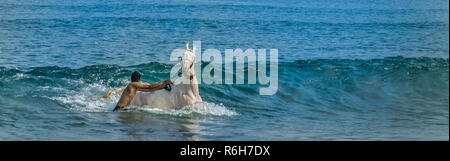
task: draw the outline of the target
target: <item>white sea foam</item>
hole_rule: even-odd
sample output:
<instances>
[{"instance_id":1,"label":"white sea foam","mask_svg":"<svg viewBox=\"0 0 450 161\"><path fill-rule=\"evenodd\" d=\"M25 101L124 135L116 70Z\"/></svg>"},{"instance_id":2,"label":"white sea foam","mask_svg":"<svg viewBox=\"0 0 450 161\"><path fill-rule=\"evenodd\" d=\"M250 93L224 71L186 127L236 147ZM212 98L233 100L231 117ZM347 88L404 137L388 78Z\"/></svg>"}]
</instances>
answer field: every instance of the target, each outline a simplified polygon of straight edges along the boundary
<instances>
[{"instance_id":1,"label":"white sea foam","mask_svg":"<svg viewBox=\"0 0 450 161\"><path fill-rule=\"evenodd\" d=\"M19 80L25 78L29 78L31 77L27 74L20 73L16 73L12 78L14 79L12 80Z\"/></svg>"},{"instance_id":2,"label":"white sea foam","mask_svg":"<svg viewBox=\"0 0 450 161\"><path fill-rule=\"evenodd\" d=\"M130 107L133 109L135 108L141 110L148 111L154 113L166 114L173 115L178 115L176 116L182 115L199 114L204 115L225 116L232 116L237 115L239 114L232 110L230 110L223 105L222 104L218 104L207 102L199 102L194 104L183 107L180 109L163 109L147 107L146 106L142 107Z\"/></svg>"},{"instance_id":3,"label":"white sea foam","mask_svg":"<svg viewBox=\"0 0 450 161\"><path fill-rule=\"evenodd\" d=\"M51 90L58 91L67 91L67 89L61 87L57 87L45 86L40 86L36 88L38 88L38 89L47 91Z\"/></svg>"},{"instance_id":4,"label":"white sea foam","mask_svg":"<svg viewBox=\"0 0 450 161\"><path fill-rule=\"evenodd\" d=\"M62 96L52 97L49 98L58 101L62 103L71 109L76 111L91 112L105 112L110 110L115 104L109 99L103 99L101 93L105 93L110 89L99 83L89 84L86 83L82 80L68 80L69 82L74 84L78 84L85 87L78 90L66 90Z\"/></svg>"}]
</instances>

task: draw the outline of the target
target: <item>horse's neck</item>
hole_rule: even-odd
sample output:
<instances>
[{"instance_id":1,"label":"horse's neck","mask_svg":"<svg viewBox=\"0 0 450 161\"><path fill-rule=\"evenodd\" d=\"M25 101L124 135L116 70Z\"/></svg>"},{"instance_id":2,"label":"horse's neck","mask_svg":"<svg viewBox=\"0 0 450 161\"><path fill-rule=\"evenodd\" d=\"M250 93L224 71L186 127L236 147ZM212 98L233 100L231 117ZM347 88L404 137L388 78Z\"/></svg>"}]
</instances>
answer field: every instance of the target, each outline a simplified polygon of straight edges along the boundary
<instances>
[{"instance_id":1,"label":"horse's neck","mask_svg":"<svg viewBox=\"0 0 450 161\"><path fill-rule=\"evenodd\" d=\"M198 82L196 78L194 77L192 81L189 80L190 83L188 84L184 84L183 81L178 82L177 86L182 93L188 92L192 92L194 95L198 97L199 95L198 86ZM185 79L187 78L183 78L181 79Z\"/></svg>"},{"instance_id":2,"label":"horse's neck","mask_svg":"<svg viewBox=\"0 0 450 161\"><path fill-rule=\"evenodd\" d=\"M194 77L190 85L191 89L196 97L200 97L199 95L198 82L196 77Z\"/></svg>"}]
</instances>

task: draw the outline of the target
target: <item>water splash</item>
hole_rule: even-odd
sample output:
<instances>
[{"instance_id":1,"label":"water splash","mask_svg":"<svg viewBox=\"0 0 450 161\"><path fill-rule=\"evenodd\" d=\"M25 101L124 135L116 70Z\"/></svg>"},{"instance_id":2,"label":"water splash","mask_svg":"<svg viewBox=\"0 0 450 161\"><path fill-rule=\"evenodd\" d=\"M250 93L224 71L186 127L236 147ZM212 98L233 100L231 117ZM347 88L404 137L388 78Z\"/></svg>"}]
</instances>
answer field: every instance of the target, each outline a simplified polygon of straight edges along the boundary
<instances>
[{"instance_id":1,"label":"water splash","mask_svg":"<svg viewBox=\"0 0 450 161\"><path fill-rule=\"evenodd\" d=\"M183 107L180 109L162 109L147 107L131 107L137 109L154 113L163 114L167 114L171 115L180 116L196 114L204 115L223 116L233 116L238 115L238 113L232 110L230 110L222 104L217 104L209 102L200 102L194 104Z\"/></svg>"}]
</instances>

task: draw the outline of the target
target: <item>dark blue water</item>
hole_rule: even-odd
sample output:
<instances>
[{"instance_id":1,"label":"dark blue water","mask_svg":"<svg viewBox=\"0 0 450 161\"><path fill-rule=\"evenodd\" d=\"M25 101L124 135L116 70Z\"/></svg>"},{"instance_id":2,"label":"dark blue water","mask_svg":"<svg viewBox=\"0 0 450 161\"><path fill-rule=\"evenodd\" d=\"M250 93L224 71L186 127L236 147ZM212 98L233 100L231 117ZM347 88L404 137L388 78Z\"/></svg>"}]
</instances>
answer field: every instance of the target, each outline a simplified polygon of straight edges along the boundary
<instances>
[{"instance_id":1,"label":"dark blue water","mask_svg":"<svg viewBox=\"0 0 450 161\"><path fill-rule=\"evenodd\" d=\"M0 140L449 140L449 16L448 1L421 1L417 0L383 1L289 1L159 1L126 2L86 1L61 2L55 1L0 1ZM119 96L103 99L98 98L110 90L127 84L132 71L138 70L143 73L143 82L152 83L167 79L174 62L168 61L172 49L182 48L186 41L202 40L202 49L214 48L220 50L240 48L277 48L279 52L279 91L273 96L259 96L260 85L200 85L200 94L205 102L186 107L180 110L159 110L135 107L129 112L115 113L111 112Z\"/></svg>"}]
</instances>

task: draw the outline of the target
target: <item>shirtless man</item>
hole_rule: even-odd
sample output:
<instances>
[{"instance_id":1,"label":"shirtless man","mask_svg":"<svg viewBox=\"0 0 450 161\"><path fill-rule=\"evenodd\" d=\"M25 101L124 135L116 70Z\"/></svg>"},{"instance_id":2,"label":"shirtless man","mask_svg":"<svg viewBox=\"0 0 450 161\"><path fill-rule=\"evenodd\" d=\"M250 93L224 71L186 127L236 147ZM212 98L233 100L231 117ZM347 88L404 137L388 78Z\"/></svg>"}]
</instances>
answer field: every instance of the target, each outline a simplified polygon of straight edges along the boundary
<instances>
[{"instance_id":1,"label":"shirtless man","mask_svg":"<svg viewBox=\"0 0 450 161\"><path fill-rule=\"evenodd\" d=\"M170 84L174 84L173 83L170 79L164 81L149 85L140 83L141 75L139 72L133 72L131 76L131 81L128 85L124 90L121 96L121 97L113 111L116 111L122 109L130 104L136 94L137 91L148 92L154 91L156 90L165 89L170 90Z\"/></svg>"}]
</instances>

